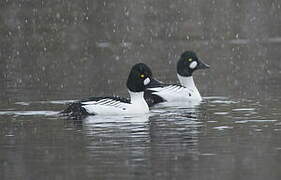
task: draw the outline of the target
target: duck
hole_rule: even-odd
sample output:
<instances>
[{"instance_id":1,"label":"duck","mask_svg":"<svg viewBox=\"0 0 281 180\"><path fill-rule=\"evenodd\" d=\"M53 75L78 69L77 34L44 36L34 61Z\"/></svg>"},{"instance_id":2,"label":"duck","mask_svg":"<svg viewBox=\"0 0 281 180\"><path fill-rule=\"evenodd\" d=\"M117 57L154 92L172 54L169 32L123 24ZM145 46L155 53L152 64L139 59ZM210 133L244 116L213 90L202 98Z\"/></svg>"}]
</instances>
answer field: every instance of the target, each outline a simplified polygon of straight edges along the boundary
<instances>
[{"instance_id":1,"label":"duck","mask_svg":"<svg viewBox=\"0 0 281 180\"><path fill-rule=\"evenodd\" d=\"M146 64L142 63L137 63L131 68L126 84L129 94L129 100L128 98L105 96L107 97L92 97L71 103L61 114L66 115L72 117L80 117L92 115L134 115L145 114L149 112L149 108L147 103L144 98L144 91L146 87L150 82L152 78L152 73L150 68Z\"/></svg>"},{"instance_id":2,"label":"duck","mask_svg":"<svg viewBox=\"0 0 281 180\"><path fill-rule=\"evenodd\" d=\"M155 79L151 81L145 91L144 95L145 99L150 107L160 103L169 102L175 103L180 102L192 102L196 103L202 101L202 98L195 84L193 77L193 73L198 70L203 69L207 69L211 67L205 63L197 57L197 54L193 51L186 51L181 54L176 66L178 81L179 79L180 84L170 84L164 83Z\"/></svg>"}]
</instances>

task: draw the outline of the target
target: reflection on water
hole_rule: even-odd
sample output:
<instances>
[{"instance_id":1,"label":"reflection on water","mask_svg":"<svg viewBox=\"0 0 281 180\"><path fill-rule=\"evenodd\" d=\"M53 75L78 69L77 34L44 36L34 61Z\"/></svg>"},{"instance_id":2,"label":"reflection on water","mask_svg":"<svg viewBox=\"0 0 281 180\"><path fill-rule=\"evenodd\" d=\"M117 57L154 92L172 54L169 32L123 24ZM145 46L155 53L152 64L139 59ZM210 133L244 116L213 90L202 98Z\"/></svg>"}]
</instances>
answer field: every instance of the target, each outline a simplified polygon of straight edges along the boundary
<instances>
[{"instance_id":1,"label":"reflection on water","mask_svg":"<svg viewBox=\"0 0 281 180\"><path fill-rule=\"evenodd\" d=\"M256 179L268 177L272 179L278 179L281 175L279 169L281 142L280 143L281 128L280 109L281 105L278 99L268 101L256 99L230 99L226 97L206 97L202 104L192 107L173 106L169 107L154 107L149 114L142 116L122 117L104 116L90 116L80 120L71 120L53 115L51 111L43 111L43 109L63 109L65 101L20 102L15 104L13 111L2 109L0 113L0 139L1 147L0 170L2 179L24 178L29 179L44 177L51 179L74 179L81 178L85 179L100 178L130 179L135 177L150 179L168 179L172 178L179 179L189 178L194 179L224 179L244 173L243 177L249 179ZM23 109L37 109L38 111L23 110Z\"/></svg>"},{"instance_id":2,"label":"reflection on water","mask_svg":"<svg viewBox=\"0 0 281 180\"><path fill-rule=\"evenodd\" d=\"M57 115L58 113L59 112L51 111L0 111L0 115L7 115L20 116L18 115L27 116L42 115L46 116Z\"/></svg>"}]
</instances>

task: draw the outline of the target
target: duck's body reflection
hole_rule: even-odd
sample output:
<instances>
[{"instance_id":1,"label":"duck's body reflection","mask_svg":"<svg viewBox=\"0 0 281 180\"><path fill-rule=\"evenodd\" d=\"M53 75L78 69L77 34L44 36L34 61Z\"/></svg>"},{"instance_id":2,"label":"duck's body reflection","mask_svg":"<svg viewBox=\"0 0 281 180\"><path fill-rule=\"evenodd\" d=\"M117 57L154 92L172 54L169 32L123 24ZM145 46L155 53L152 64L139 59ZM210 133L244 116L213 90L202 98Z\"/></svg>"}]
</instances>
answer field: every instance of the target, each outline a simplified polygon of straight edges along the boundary
<instances>
[{"instance_id":1,"label":"duck's body reflection","mask_svg":"<svg viewBox=\"0 0 281 180\"><path fill-rule=\"evenodd\" d=\"M125 123L144 123L148 122L149 118L150 115L151 117L151 114L142 114L144 115L126 116L88 116L83 119L85 125L103 124L108 124Z\"/></svg>"},{"instance_id":2,"label":"duck's body reflection","mask_svg":"<svg viewBox=\"0 0 281 180\"><path fill-rule=\"evenodd\" d=\"M198 146L198 136L201 123L199 119L197 119L199 113L197 108L191 108L167 107L165 108L159 108L151 109L150 113L138 116L89 116L79 121L79 133L82 133L87 141L86 148L89 154L94 163L94 167L95 171L100 172L105 168L117 169L121 167L126 170L130 167L138 167L138 170L142 172L146 172L150 169L166 168L166 163L153 163L156 162L162 162L173 163L171 157L177 158L179 156L178 152L180 151L182 156L191 161L197 161L199 155Z\"/></svg>"}]
</instances>

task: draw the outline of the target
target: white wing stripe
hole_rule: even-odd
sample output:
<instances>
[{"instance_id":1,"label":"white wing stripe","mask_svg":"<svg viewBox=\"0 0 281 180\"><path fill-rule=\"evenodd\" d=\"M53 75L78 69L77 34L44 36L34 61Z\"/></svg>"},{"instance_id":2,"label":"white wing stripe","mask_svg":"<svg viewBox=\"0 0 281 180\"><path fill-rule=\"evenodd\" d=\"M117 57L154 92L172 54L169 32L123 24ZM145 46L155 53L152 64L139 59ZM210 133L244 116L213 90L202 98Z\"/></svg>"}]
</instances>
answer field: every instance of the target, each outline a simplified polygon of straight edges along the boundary
<instances>
[{"instance_id":1,"label":"white wing stripe","mask_svg":"<svg viewBox=\"0 0 281 180\"><path fill-rule=\"evenodd\" d=\"M116 103L116 101L110 101L105 105L115 105Z\"/></svg>"},{"instance_id":2,"label":"white wing stripe","mask_svg":"<svg viewBox=\"0 0 281 180\"><path fill-rule=\"evenodd\" d=\"M121 108L123 103L119 101L110 99L106 98L108 99L102 99L98 101L94 101L82 102L82 105L99 105L110 106L119 107Z\"/></svg>"},{"instance_id":3,"label":"white wing stripe","mask_svg":"<svg viewBox=\"0 0 281 180\"><path fill-rule=\"evenodd\" d=\"M190 92L190 89L183 87L175 85L168 85L170 86L160 87L154 88L150 88L148 89L156 92L152 92L152 94L161 95L159 96L166 94L175 94L175 95L179 93L186 93Z\"/></svg>"},{"instance_id":4,"label":"white wing stripe","mask_svg":"<svg viewBox=\"0 0 281 180\"><path fill-rule=\"evenodd\" d=\"M96 102L97 103L99 104L104 103L108 103L106 102L110 101L110 99L103 99Z\"/></svg>"},{"instance_id":5,"label":"white wing stripe","mask_svg":"<svg viewBox=\"0 0 281 180\"><path fill-rule=\"evenodd\" d=\"M102 105L114 105L112 104L116 103L116 101L109 99L107 99L107 100L100 103L101 102L97 102L97 104ZM117 103L118 103L118 102L117 101Z\"/></svg>"}]
</instances>

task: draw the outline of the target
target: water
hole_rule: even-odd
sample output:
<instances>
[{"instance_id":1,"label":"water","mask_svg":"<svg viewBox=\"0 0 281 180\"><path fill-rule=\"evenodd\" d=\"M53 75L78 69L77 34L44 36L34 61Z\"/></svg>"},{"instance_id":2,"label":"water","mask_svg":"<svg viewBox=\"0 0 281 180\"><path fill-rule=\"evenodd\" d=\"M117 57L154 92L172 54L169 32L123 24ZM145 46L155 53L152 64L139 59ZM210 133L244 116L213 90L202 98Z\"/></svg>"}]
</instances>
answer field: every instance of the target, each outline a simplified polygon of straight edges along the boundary
<instances>
[{"instance_id":1,"label":"water","mask_svg":"<svg viewBox=\"0 0 281 180\"><path fill-rule=\"evenodd\" d=\"M176 107L162 108L153 108L149 115L136 117L88 117L82 121L67 120L61 117L57 117L52 109L61 110L64 106L64 101L17 102L13 105L14 109L0 110L1 174L1 179L120 179L187 179L227 179L231 178L240 179L276 179L280 178L281 143L280 139L281 133L281 124L280 99L271 100L249 99L232 99L225 97L206 97L204 102L198 106L191 108Z\"/></svg>"},{"instance_id":2,"label":"water","mask_svg":"<svg viewBox=\"0 0 281 180\"><path fill-rule=\"evenodd\" d=\"M0 2L0 179L57 179L173 179L216 180L220 179L275 180L281 179L281 90L281 50L281 2L275 0L257 1L187 1L183 0L171 1L116 1L112 0L102 1L57 0L49 1L14 1L8 0ZM200 105L192 107L154 107L148 115L132 117L89 117L80 121L69 120L57 115L69 102L91 96L117 95L128 96L125 85L129 70L134 63L143 62L151 67L156 78L166 82L176 82L175 65L180 54L187 49L196 51L201 59L212 67L207 70L194 73L195 82L204 99Z\"/></svg>"}]
</instances>

